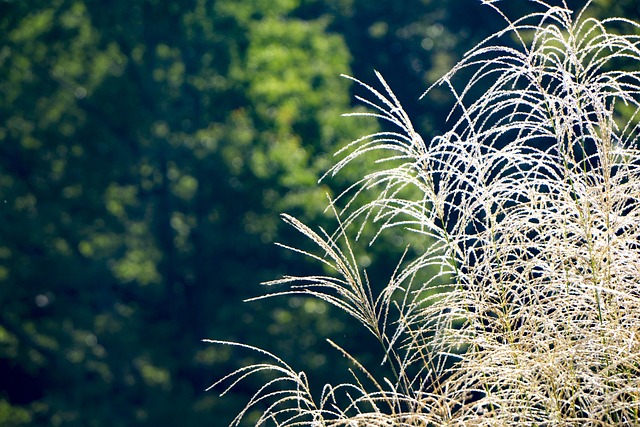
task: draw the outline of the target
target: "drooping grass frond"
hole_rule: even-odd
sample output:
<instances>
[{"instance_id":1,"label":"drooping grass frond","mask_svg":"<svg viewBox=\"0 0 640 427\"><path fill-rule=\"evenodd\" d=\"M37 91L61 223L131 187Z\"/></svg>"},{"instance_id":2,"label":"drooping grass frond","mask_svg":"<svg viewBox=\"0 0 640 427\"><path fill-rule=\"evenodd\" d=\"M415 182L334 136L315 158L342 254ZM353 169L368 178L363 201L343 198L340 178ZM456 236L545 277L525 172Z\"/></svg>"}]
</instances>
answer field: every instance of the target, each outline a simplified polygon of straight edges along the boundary
<instances>
[{"instance_id":1,"label":"drooping grass frond","mask_svg":"<svg viewBox=\"0 0 640 427\"><path fill-rule=\"evenodd\" d=\"M240 370L224 380L236 381L264 369L273 369L281 378L268 383L249 404L269 399L275 402L262 418L277 420L277 425L470 426L585 426L640 425L640 159L639 134L640 100L640 39L635 33L640 26L623 18L599 20L587 16L586 8L574 15L564 4L560 8L537 0L543 11L507 22L507 27L474 48L433 87L448 87L456 101L449 116L449 131L425 143L382 75L377 74L381 90L352 78L369 96L358 97L370 110L353 114L383 120L389 129L356 140L338 153L344 157L327 173L332 176L356 159L375 151L379 159L368 174L332 202L344 204L337 233L318 233L290 216L284 219L316 244L318 253L302 252L334 270L338 276L286 277L269 284L288 287L280 294L303 293L318 297L346 311L364 325L381 343L394 379L377 379L355 360L354 383L328 387L316 405L303 378L278 360L272 365L257 365ZM426 249L413 260L405 260L379 295L374 294L351 249L348 236L359 237L364 223L376 225L378 233L395 226L424 237ZM278 381L295 384L295 391L269 391ZM426 281L417 273L426 270L439 272ZM348 397L346 407L334 398L339 394ZM377 195L361 203L363 193ZM486 1L498 11L499 3Z\"/></svg>"}]
</instances>

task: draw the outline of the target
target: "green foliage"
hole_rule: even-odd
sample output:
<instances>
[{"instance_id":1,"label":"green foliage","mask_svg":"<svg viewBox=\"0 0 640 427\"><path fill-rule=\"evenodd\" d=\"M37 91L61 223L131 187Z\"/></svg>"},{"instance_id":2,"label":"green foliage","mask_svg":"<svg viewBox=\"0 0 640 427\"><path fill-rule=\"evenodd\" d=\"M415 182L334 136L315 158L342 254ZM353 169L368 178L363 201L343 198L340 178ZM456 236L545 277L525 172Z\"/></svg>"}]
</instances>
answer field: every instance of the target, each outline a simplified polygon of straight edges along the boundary
<instances>
[{"instance_id":1,"label":"green foliage","mask_svg":"<svg viewBox=\"0 0 640 427\"><path fill-rule=\"evenodd\" d=\"M327 33L325 20L288 17L298 4L290 1L244 3L217 1L194 1L178 5L158 1L102 2L75 0L33 3L27 8L18 3L3 3L0 21L3 37L1 76L0 179L2 183L0 322L0 376L11 385L2 394L2 417L31 425L195 425L214 419L231 419L235 407L204 393L213 361L231 368L239 364L228 353L203 349L198 340L213 333L227 337L254 336L262 343L268 342L261 332L251 333L251 323L272 324L276 334L280 325L294 323L291 313L271 312L268 305L255 304L255 311L238 319L237 302L255 293L253 286L287 264L287 259L264 246L277 232L276 212L284 208L316 213L325 193L315 185L325 163L311 161L311 156L336 143L336 134L356 135L368 129L352 123L334 128L338 116L348 108L348 84L337 75L348 69L349 55L341 36ZM303 303L296 311L296 317L311 318L316 310ZM329 363L306 351L322 371ZM276 62L269 59L278 51L284 52Z\"/></svg>"}]
</instances>

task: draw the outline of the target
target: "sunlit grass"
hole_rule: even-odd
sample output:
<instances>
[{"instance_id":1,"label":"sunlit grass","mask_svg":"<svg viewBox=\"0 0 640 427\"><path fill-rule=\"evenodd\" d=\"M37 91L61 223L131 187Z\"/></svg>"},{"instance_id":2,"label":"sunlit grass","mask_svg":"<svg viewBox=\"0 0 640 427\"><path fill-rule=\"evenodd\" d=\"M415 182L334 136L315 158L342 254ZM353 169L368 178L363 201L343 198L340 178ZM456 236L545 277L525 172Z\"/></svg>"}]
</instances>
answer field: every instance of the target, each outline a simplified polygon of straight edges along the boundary
<instances>
[{"instance_id":1,"label":"sunlit grass","mask_svg":"<svg viewBox=\"0 0 640 427\"><path fill-rule=\"evenodd\" d=\"M245 377L265 370L275 374L247 405L247 410L268 401L258 425L299 426L583 426L640 425L640 158L638 148L638 117L640 102L640 39L632 33L639 25L624 19L598 20L538 1L544 10L509 22L507 27L468 52L434 87L448 87L457 100L449 118L449 132L425 142L381 75L375 88L353 78L367 94L357 98L370 109L353 114L381 120L396 128L363 137L340 150L342 157L327 174L337 174L347 164L374 150L383 156L357 184L331 202L341 225L333 233L317 231L288 215L284 219L318 246L316 253L291 248L325 265L334 275L287 277L268 283L287 288L272 295L307 294L344 309L378 339L392 376L378 379L336 343L331 344L354 363L353 382L326 386L321 396L312 396L304 373L297 373L274 355L262 352L271 362L244 367L215 384L230 388ZM363 224L374 224L380 232L393 226L424 236L425 250L414 259L404 259L382 292L374 293L364 270L359 267L350 244ZM437 272L425 281L419 273L426 269ZM358 202L364 193L370 198L363 206ZM494 9L500 3L486 1Z\"/></svg>"}]
</instances>

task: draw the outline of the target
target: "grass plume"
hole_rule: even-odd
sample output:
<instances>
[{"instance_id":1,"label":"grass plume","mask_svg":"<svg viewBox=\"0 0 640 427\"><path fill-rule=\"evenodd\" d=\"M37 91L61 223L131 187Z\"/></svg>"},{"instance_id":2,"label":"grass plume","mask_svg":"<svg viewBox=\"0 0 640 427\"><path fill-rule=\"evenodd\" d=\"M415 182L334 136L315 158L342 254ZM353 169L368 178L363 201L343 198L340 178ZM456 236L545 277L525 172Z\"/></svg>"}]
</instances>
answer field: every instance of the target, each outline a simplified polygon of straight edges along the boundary
<instances>
[{"instance_id":1,"label":"grass plume","mask_svg":"<svg viewBox=\"0 0 640 427\"><path fill-rule=\"evenodd\" d=\"M542 11L512 21L502 14L508 26L470 50L456 66L433 86L449 88L456 101L449 114L449 131L426 142L416 131L390 87L379 73L377 88L352 78L366 93L358 98L369 110L352 114L386 121L390 129L366 136L339 150L342 157L327 174L334 175L355 159L375 150L380 155L379 164L331 204L344 203L336 233L317 232L289 215L283 218L317 245L317 253L302 252L335 270L336 276L286 277L269 283L288 288L279 294L308 294L343 309L370 331L382 345L394 379L376 378L354 359L353 383L325 386L322 396L312 397L304 374L296 373L277 357L267 354L274 362L241 368L218 383L234 383L265 369L278 375L254 395L247 408L259 401L271 402L257 425L302 426L586 426L640 425L640 152L637 147L640 98L640 39L634 33L640 25L622 18L598 20L581 11L537 1ZM380 294L374 294L349 245L349 237L357 238L362 224L373 224L379 232L394 226L423 235L429 246L414 259L403 261ZM418 272L435 269L438 273L426 280L416 280ZM376 194L371 202L355 203L363 193ZM498 2L484 2L501 14Z\"/></svg>"}]
</instances>

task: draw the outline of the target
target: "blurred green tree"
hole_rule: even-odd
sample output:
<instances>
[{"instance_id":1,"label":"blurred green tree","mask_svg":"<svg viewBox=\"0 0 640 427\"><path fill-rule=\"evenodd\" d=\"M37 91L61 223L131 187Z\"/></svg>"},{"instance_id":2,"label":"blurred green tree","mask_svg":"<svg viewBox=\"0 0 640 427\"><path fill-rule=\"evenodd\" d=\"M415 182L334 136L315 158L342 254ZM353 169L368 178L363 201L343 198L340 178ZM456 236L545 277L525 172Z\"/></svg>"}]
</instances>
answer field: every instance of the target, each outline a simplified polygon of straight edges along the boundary
<instances>
[{"instance_id":1,"label":"blurred green tree","mask_svg":"<svg viewBox=\"0 0 640 427\"><path fill-rule=\"evenodd\" d=\"M289 349L328 371L327 361L310 350L313 343L304 333L304 324L319 321L324 329L341 328L340 323L316 317L321 308L298 301L283 311L255 304L242 315L238 307L243 298L257 294L256 284L282 271L289 255L270 246L278 226L277 213L284 210L317 215L324 206L324 189L315 184L325 164L320 154L364 129L338 117L349 108L348 82L337 75L349 70L349 53L340 35L328 33L324 19L299 19L290 14L298 5L296 1L245 2L196 0L178 4L158 1L113 2L62 0L51 2L1 3L0 20L3 42L0 51L0 178L1 182L0 261L0 377L4 385L0 398L0 425L193 425L217 419L229 421L237 408L203 391L213 378L212 363L238 365L225 350L199 345L199 339L214 336L269 344L269 339L252 324L270 324L273 335L288 333L295 309L298 336Z\"/></svg>"}]
</instances>

